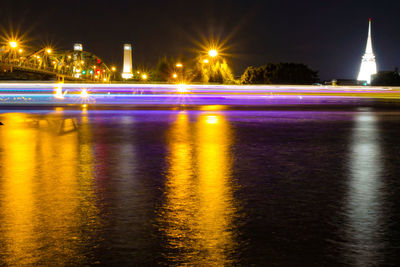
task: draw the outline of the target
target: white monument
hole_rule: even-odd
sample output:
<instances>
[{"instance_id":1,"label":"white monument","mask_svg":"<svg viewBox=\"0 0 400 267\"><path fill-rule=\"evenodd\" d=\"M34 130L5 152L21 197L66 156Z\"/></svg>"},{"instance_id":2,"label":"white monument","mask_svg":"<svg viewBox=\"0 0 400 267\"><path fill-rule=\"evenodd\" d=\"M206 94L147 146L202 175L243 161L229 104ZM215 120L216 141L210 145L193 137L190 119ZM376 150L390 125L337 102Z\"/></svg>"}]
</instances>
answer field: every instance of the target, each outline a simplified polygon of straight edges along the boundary
<instances>
[{"instance_id":1,"label":"white monument","mask_svg":"<svg viewBox=\"0 0 400 267\"><path fill-rule=\"evenodd\" d=\"M123 69L122 78L127 79L133 78L131 77L133 76L132 69L132 49L131 44L124 44L124 58Z\"/></svg>"},{"instance_id":2,"label":"white monument","mask_svg":"<svg viewBox=\"0 0 400 267\"><path fill-rule=\"evenodd\" d=\"M369 23L368 36L366 48L365 53L362 58L361 63L361 65L359 73L357 80L362 81L366 81L368 85L369 84L371 83L371 75L376 74L377 72L377 67L374 53L373 52L372 46L371 29L371 19L369 19Z\"/></svg>"},{"instance_id":3,"label":"white monument","mask_svg":"<svg viewBox=\"0 0 400 267\"><path fill-rule=\"evenodd\" d=\"M74 51L83 51L83 48L82 44L78 43L75 43L74 46Z\"/></svg>"}]
</instances>

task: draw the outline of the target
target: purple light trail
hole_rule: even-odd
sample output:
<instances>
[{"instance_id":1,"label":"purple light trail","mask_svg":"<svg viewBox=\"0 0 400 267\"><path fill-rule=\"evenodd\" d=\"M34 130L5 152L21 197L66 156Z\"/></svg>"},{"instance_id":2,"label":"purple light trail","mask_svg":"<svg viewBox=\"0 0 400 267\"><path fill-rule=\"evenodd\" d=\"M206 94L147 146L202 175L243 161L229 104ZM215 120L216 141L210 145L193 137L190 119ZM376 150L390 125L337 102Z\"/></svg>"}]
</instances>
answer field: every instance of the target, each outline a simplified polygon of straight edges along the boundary
<instances>
[{"instance_id":1,"label":"purple light trail","mask_svg":"<svg viewBox=\"0 0 400 267\"><path fill-rule=\"evenodd\" d=\"M258 105L264 106L273 105L335 104L344 103L354 103L370 101L376 99L400 99L400 88L392 87L355 87L323 86L261 85L185 85L184 91L176 84L72 84L50 83L0 83L0 105L77 105L81 104L100 105L169 105L241 105L245 106ZM84 90L88 91L88 95L80 94Z\"/></svg>"}]
</instances>

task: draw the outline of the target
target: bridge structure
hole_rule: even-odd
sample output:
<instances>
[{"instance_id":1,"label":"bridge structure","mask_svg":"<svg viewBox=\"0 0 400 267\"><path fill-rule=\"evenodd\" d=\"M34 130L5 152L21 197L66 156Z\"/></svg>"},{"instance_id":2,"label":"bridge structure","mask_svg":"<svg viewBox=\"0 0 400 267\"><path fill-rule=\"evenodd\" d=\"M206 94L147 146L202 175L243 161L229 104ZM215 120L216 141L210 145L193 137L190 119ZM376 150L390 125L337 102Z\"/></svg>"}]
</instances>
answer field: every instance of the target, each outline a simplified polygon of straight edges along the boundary
<instances>
[{"instance_id":1,"label":"bridge structure","mask_svg":"<svg viewBox=\"0 0 400 267\"><path fill-rule=\"evenodd\" d=\"M75 81L101 83L109 82L113 75L115 68L110 68L101 58L90 52L83 50L81 44L74 44L74 50L58 51L48 48L44 48L28 51L18 47L17 42L10 42L10 44L0 47L0 75L8 77L19 80L33 80L31 79L44 80L56 79L59 81Z\"/></svg>"}]
</instances>

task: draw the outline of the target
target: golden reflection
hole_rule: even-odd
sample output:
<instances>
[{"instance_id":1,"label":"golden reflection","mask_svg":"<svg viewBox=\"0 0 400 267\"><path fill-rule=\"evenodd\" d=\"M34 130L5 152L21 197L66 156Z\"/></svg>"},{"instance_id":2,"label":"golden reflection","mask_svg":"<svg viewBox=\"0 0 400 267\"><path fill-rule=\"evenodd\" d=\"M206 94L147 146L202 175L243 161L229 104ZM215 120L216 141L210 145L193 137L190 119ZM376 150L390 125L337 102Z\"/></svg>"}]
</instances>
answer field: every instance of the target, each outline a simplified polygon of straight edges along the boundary
<instances>
[{"instance_id":1,"label":"golden reflection","mask_svg":"<svg viewBox=\"0 0 400 267\"><path fill-rule=\"evenodd\" d=\"M93 223L96 212L94 201L92 167L93 163L91 151L88 145L91 134L89 126L83 126L81 130L60 134L42 127L32 127L28 121L33 120L25 114L9 114L2 114L2 120L7 122L7 128L3 128L0 134L0 143L3 150L0 159L2 181L0 191L0 198L3 203L0 213L1 223L0 232L5 235L6 252L0 252L7 265L28 265L43 264L58 265L68 262L72 264L80 264L85 262L85 257L80 249L90 237L84 235L84 229ZM55 114L39 115L43 118L33 118L39 121L64 121L60 110Z\"/></svg>"},{"instance_id":2,"label":"golden reflection","mask_svg":"<svg viewBox=\"0 0 400 267\"><path fill-rule=\"evenodd\" d=\"M40 245L36 241L34 234L35 229L32 223L34 216L34 206L33 179L32 174L34 171L35 166L34 162L35 158L35 145L36 133L31 129L26 129L18 126L26 119L26 115L14 113L16 114L10 114L1 120L9 127L3 128L0 132L2 156L0 165L2 182L0 191L3 195L0 218L2 220L0 228L5 240L7 241L2 249L9 256L4 259L6 265L13 265L17 263L23 265L30 263L24 256L27 251L33 251L39 249Z\"/></svg>"},{"instance_id":3,"label":"golden reflection","mask_svg":"<svg viewBox=\"0 0 400 267\"><path fill-rule=\"evenodd\" d=\"M232 263L232 255L235 247L233 218L237 212L232 190L230 154L229 150L232 142L231 131L228 123L222 115L199 115L196 123L191 123L187 114L181 112L168 134L169 157L168 157L169 169L166 186L166 202L161 213L163 229L166 235L169 249L168 260L180 264L207 266L212 265L224 265Z\"/></svg>"}]
</instances>

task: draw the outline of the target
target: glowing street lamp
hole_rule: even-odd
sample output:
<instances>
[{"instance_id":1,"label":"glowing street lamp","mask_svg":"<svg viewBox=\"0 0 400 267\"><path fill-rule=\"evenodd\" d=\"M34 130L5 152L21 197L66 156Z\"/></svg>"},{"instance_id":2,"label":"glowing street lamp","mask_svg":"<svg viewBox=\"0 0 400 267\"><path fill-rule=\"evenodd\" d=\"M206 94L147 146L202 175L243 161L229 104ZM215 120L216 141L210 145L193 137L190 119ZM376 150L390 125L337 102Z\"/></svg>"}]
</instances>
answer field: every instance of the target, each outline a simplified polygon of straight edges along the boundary
<instances>
[{"instance_id":1,"label":"glowing street lamp","mask_svg":"<svg viewBox=\"0 0 400 267\"><path fill-rule=\"evenodd\" d=\"M116 71L116 67L113 66L111 69L113 73L114 72Z\"/></svg>"},{"instance_id":2,"label":"glowing street lamp","mask_svg":"<svg viewBox=\"0 0 400 267\"><path fill-rule=\"evenodd\" d=\"M147 74L142 74L142 79L145 80L148 78Z\"/></svg>"},{"instance_id":3,"label":"glowing street lamp","mask_svg":"<svg viewBox=\"0 0 400 267\"><path fill-rule=\"evenodd\" d=\"M183 64L181 63L177 63L176 66L178 68L182 68L183 66Z\"/></svg>"},{"instance_id":4,"label":"glowing street lamp","mask_svg":"<svg viewBox=\"0 0 400 267\"><path fill-rule=\"evenodd\" d=\"M52 53L52 49L48 48L46 49L46 53L51 54Z\"/></svg>"},{"instance_id":5,"label":"glowing street lamp","mask_svg":"<svg viewBox=\"0 0 400 267\"><path fill-rule=\"evenodd\" d=\"M203 62L204 64L208 64L209 62L209 60L208 59L204 59Z\"/></svg>"},{"instance_id":6,"label":"glowing street lamp","mask_svg":"<svg viewBox=\"0 0 400 267\"><path fill-rule=\"evenodd\" d=\"M178 75L175 73L171 76L175 79L176 79Z\"/></svg>"},{"instance_id":7,"label":"glowing street lamp","mask_svg":"<svg viewBox=\"0 0 400 267\"><path fill-rule=\"evenodd\" d=\"M16 41L10 41L9 44L11 48L16 48L18 45Z\"/></svg>"},{"instance_id":8,"label":"glowing street lamp","mask_svg":"<svg viewBox=\"0 0 400 267\"><path fill-rule=\"evenodd\" d=\"M214 49L210 50L209 50L208 54L210 57L214 57L218 56L218 51Z\"/></svg>"}]
</instances>

